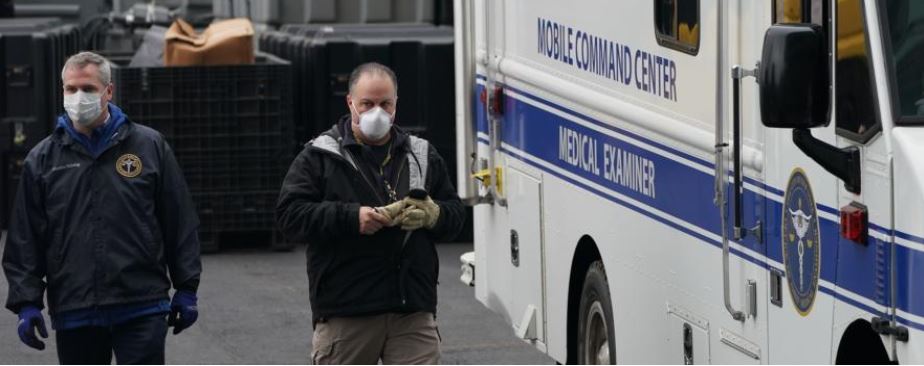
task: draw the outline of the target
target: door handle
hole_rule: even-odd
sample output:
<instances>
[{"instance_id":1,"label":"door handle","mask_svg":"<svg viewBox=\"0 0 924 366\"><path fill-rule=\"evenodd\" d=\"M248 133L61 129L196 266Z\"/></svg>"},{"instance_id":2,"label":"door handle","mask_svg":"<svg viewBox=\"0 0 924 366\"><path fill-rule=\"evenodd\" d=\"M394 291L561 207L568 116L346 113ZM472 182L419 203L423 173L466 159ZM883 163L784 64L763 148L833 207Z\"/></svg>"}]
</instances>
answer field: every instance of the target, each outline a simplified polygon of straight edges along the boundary
<instances>
[{"instance_id":1,"label":"door handle","mask_svg":"<svg viewBox=\"0 0 924 366\"><path fill-rule=\"evenodd\" d=\"M743 213L741 156L740 89L741 79L750 76L756 76L756 69L748 70L737 65L732 68L733 88L733 139L732 143L733 155L733 180L734 214L733 231L735 240L741 240L749 233L761 241L761 224L759 221L753 229L744 229L741 224ZM724 184L725 186L724 149L729 146L724 140L724 128L722 119L718 120L716 132L716 195L715 204L720 207L721 215L722 244L723 254L723 289L724 301L726 309L735 320L742 321L746 320L746 314L732 306L730 296L730 278L729 267L730 245L727 230L727 219L725 207ZM756 284L749 284L747 288L750 303L748 309L752 315L756 315Z\"/></svg>"},{"instance_id":2,"label":"door handle","mask_svg":"<svg viewBox=\"0 0 924 366\"><path fill-rule=\"evenodd\" d=\"M770 280L770 300L772 304L778 307L782 307L782 277L784 276L783 272L774 268L769 272L771 273Z\"/></svg>"}]
</instances>

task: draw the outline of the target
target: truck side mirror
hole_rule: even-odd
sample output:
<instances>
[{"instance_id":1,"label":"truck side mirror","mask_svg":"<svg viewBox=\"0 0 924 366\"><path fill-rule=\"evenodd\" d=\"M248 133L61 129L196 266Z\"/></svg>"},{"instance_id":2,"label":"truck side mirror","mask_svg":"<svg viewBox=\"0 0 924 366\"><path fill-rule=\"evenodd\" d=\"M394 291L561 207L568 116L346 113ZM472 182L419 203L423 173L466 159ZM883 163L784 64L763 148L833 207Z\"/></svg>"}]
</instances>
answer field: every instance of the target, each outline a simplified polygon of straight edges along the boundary
<instances>
[{"instance_id":1,"label":"truck side mirror","mask_svg":"<svg viewBox=\"0 0 924 366\"><path fill-rule=\"evenodd\" d=\"M824 34L820 26L811 24L778 24L770 27L765 34L759 74L761 119L764 126L772 128L807 128L822 127L828 125L830 109L829 70Z\"/></svg>"},{"instance_id":2,"label":"truck side mirror","mask_svg":"<svg viewBox=\"0 0 924 366\"><path fill-rule=\"evenodd\" d=\"M854 193L861 193L860 152L856 147L839 148L813 137L809 129L829 124L830 105L829 64L825 44L825 38L821 27L813 24L778 24L770 27L765 34L764 45L759 73L761 118L764 126L771 128L793 128L793 142L799 149L829 172L844 181L845 189Z\"/></svg>"}]
</instances>

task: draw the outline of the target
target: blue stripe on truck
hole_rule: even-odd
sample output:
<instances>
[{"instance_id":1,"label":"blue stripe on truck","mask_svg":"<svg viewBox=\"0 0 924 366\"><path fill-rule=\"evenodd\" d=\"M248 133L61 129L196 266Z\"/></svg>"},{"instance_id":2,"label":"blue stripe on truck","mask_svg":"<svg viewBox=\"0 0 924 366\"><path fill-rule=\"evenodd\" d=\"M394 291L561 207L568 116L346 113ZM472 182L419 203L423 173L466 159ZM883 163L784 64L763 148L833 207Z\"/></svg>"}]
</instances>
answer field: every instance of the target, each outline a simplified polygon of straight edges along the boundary
<instances>
[{"instance_id":1,"label":"blue stripe on truck","mask_svg":"<svg viewBox=\"0 0 924 366\"><path fill-rule=\"evenodd\" d=\"M692 236L703 242L720 247L721 243L697 231L704 230L715 235L720 235L719 210L713 204L714 175L687 165L691 163L713 171L712 163L643 137L607 124L527 92L504 85L505 88L559 112L571 115L608 131L604 133L569 120L526 102L516 95L507 95L501 133L502 142L513 148L503 150L529 164L576 186ZM881 277L890 272L890 257L891 243L871 237L866 247L842 240L839 233L839 222L821 218L819 224L822 245L821 279L881 305L880 309L871 308L822 286L821 291L875 314L880 314L890 303L890 289ZM597 163L585 164L562 158L558 139L563 130L597 144L597 153L604 150L603 145L651 163L655 170L653 194L647 194L608 175L604 157L596 157ZM751 237L739 244L755 252L765 254L772 264L733 248L732 254L764 268L773 267L782 269L783 258L781 244L782 204L764 196L761 192L744 189L744 223L754 223L758 218L764 221L765 233L766 248ZM915 268L924 268L924 252L901 246L896 246L898 276L896 285L898 309L924 317L924 280L911 275ZM483 104L475 103L476 112L475 125L477 132L487 133L487 119ZM676 156L688 163L639 147L612 135L623 135ZM563 170L640 203L636 204L569 177ZM748 179L750 183L773 194L783 196L782 190ZM654 213L653 208L681 220L682 225ZM838 209L818 204L818 210L837 215ZM924 331L924 324L904 319L903 323ZM904 233L895 234L919 243L924 240ZM890 230L872 225L877 231L891 234ZM484 87L479 85L476 89L476 97ZM483 138L478 138L481 143L489 143Z\"/></svg>"}]
</instances>

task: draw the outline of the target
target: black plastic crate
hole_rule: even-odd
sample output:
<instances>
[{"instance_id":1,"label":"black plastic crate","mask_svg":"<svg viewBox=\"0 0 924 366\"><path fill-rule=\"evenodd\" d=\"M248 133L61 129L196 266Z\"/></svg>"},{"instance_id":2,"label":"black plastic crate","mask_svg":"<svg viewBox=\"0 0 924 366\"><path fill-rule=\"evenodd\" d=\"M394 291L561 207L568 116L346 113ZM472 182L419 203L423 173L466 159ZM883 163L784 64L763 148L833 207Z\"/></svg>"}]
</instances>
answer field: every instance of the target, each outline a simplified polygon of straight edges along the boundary
<instances>
[{"instance_id":1,"label":"black plastic crate","mask_svg":"<svg viewBox=\"0 0 924 366\"><path fill-rule=\"evenodd\" d=\"M270 55L258 54L257 63L249 65L138 68L121 66L128 60L116 57L114 102L121 107L133 121L150 126L163 134L173 150L192 194L201 221L200 234L205 251L216 250L220 233L247 231L274 231L274 209L277 196L288 167L294 157L296 142L293 133L292 66L289 62ZM285 244L273 242L276 248L289 248Z\"/></svg>"},{"instance_id":2,"label":"black plastic crate","mask_svg":"<svg viewBox=\"0 0 924 366\"><path fill-rule=\"evenodd\" d=\"M9 227L15 197L21 177L26 153L17 151L8 151L0 153L3 163L1 168L4 179L4 185L5 189L2 193L2 203L4 210L4 215L0 217L2 225L4 229Z\"/></svg>"},{"instance_id":3,"label":"black plastic crate","mask_svg":"<svg viewBox=\"0 0 924 366\"><path fill-rule=\"evenodd\" d=\"M281 164L270 164L267 159L260 157L237 157L233 159L218 159L214 158L198 159L186 157L181 164L188 185L193 192L207 192L213 190L236 191L246 191L254 189L270 189L274 187L278 191L285 174L285 167Z\"/></svg>"},{"instance_id":4,"label":"black plastic crate","mask_svg":"<svg viewBox=\"0 0 924 366\"><path fill-rule=\"evenodd\" d=\"M0 149L7 150L28 151L49 133L55 122L55 117L63 112L63 92L61 76L61 68L68 57L79 50L79 29L73 25L67 25L45 28L49 18L37 18L33 24L24 19L17 19L16 26L0 21L0 61L3 67L2 77L3 87L0 91L0 121L3 125L4 139L0 140Z\"/></svg>"},{"instance_id":5,"label":"black plastic crate","mask_svg":"<svg viewBox=\"0 0 924 366\"><path fill-rule=\"evenodd\" d=\"M240 230L244 231L273 229L275 207L279 192L275 190L265 190L263 191L224 191L196 192L193 196L204 228L208 231Z\"/></svg>"},{"instance_id":6,"label":"black plastic crate","mask_svg":"<svg viewBox=\"0 0 924 366\"><path fill-rule=\"evenodd\" d=\"M200 222L199 235L203 252L213 252L219 250L221 245L221 237L228 234L251 233L262 232L271 234L271 244L274 249L291 249L295 245L285 241L275 228L275 205L279 190L269 190L267 191L238 191L224 192L214 191L193 193L193 200L196 205Z\"/></svg>"},{"instance_id":7,"label":"black plastic crate","mask_svg":"<svg viewBox=\"0 0 924 366\"><path fill-rule=\"evenodd\" d=\"M399 78L399 100L397 112L397 124L412 133L425 138L434 144L445 160L453 181L456 175L454 57L452 28L417 24L382 25L371 24L301 25L283 25L280 31L263 33L259 40L261 49L275 54L292 62L296 81L294 92L297 115L302 117L295 126L297 138L303 142L330 128L339 117L349 112L345 102L350 72L361 63L375 61L390 66Z\"/></svg>"},{"instance_id":8,"label":"black plastic crate","mask_svg":"<svg viewBox=\"0 0 924 366\"><path fill-rule=\"evenodd\" d=\"M383 33L388 34L391 38L405 36L414 37L422 35L432 35L435 29L439 32L446 32L451 33L452 26L435 26L431 24L423 23L339 23L337 24L285 24L280 26L279 31L285 33L298 36L307 36L314 37L319 33L335 35L344 34L379 34Z\"/></svg>"},{"instance_id":9,"label":"black plastic crate","mask_svg":"<svg viewBox=\"0 0 924 366\"><path fill-rule=\"evenodd\" d=\"M39 31L51 28L60 25L62 21L60 18L54 17L23 17L21 18L6 18L0 19L0 33L23 32Z\"/></svg>"},{"instance_id":10,"label":"black plastic crate","mask_svg":"<svg viewBox=\"0 0 924 366\"><path fill-rule=\"evenodd\" d=\"M135 121L149 126L164 134L180 161L189 154L195 156L233 152L241 156L250 156L261 151L292 151L296 140L292 137L293 121L291 91L291 67L288 62L264 54L256 65L245 65L198 67L114 68L114 77L117 89L114 94L114 101Z\"/></svg>"},{"instance_id":11,"label":"black plastic crate","mask_svg":"<svg viewBox=\"0 0 924 366\"><path fill-rule=\"evenodd\" d=\"M295 89L296 101L303 101L308 112L306 135L299 138L306 139L330 127L339 116L348 113L344 98L348 91L349 73L361 63L375 61L389 66L398 74L400 99L397 118L403 126L412 128L423 126L429 121L448 116L454 126L454 54L452 29L448 27L409 25L394 27L371 25L286 25L281 32L267 32L260 36L260 46L292 62L299 75ZM288 43L288 48L279 44Z\"/></svg>"},{"instance_id":12,"label":"black plastic crate","mask_svg":"<svg viewBox=\"0 0 924 366\"><path fill-rule=\"evenodd\" d=\"M278 195L278 190L266 191L230 192L214 191L194 194L193 198L196 203L200 221L199 235L203 251L208 252L217 251L221 245L222 236L229 234L262 232L270 234L272 248L279 250L287 250L293 248L294 244L286 242L275 228L275 206Z\"/></svg>"},{"instance_id":13,"label":"black plastic crate","mask_svg":"<svg viewBox=\"0 0 924 366\"><path fill-rule=\"evenodd\" d=\"M63 91L61 77L61 70L67 58L79 50L80 31L76 25L61 25L58 18L13 18L0 20L0 78L3 86L0 90L0 155L4 156L4 167L0 183L0 193L4 197L0 214L0 225L7 229L12 208L12 199L16 193L18 178L16 170L8 167L12 162L21 161L25 154L50 133L55 123L55 117L63 112Z\"/></svg>"}]
</instances>

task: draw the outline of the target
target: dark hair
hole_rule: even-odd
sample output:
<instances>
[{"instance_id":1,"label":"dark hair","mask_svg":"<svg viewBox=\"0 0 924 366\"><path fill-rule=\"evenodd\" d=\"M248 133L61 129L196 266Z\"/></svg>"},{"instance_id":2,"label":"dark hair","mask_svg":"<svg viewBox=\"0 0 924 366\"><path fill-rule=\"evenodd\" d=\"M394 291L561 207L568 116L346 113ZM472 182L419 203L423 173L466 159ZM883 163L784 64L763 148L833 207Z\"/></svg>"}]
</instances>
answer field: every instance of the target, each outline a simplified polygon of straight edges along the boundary
<instances>
[{"instance_id":1,"label":"dark hair","mask_svg":"<svg viewBox=\"0 0 924 366\"><path fill-rule=\"evenodd\" d=\"M356 84L362 75L366 74L379 75L386 75L392 82L396 92L397 92L398 86L397 78L394 72L388 67L382 64L375 62L369 62L357 66L352 72L349 79L349 92L351 95Z\"/></svg>"}]
</instances>

